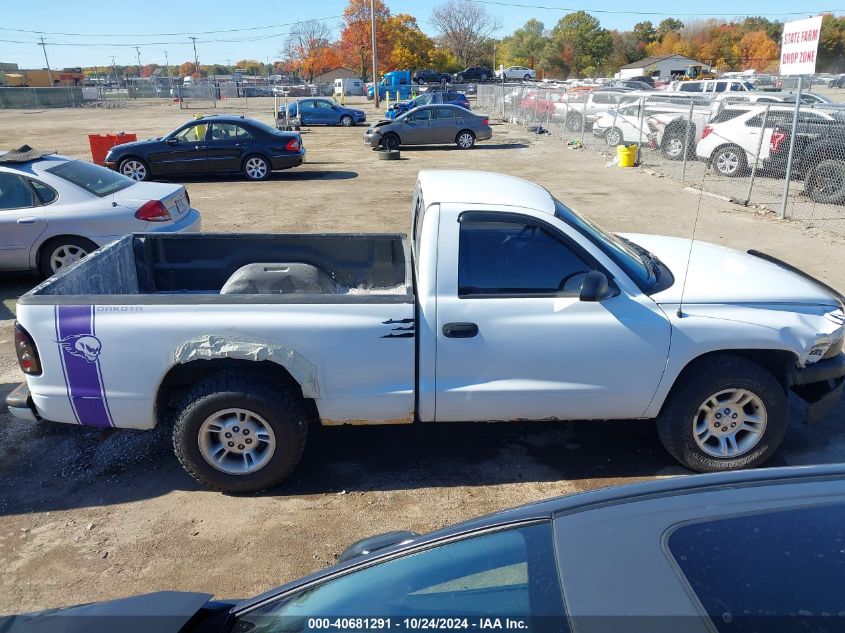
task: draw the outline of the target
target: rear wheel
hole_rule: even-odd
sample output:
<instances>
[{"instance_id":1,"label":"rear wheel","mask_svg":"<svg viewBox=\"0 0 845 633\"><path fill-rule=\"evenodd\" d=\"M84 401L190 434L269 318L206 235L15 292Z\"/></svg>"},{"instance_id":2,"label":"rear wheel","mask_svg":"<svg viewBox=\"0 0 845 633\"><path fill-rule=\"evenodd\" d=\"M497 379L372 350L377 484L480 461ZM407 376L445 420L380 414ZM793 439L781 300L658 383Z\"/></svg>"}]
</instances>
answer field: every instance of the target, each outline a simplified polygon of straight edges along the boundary
<instances>
[{"instance_id":1,"label":"rear wheel","mask_svg":"<svg viewBox=\"0 0 845 633\"><path fill-rule=\"evenodd\" d=\"M469 149L473 147L475 143L475 135L469 130L462 130L457 134L455 142L460 149Z\"/></svg>"},{"instance_id":2,"label":"rear wheel","mask_svg":"<svg viewBox=\"0 0 845 633\"><path fill-rule=\"evenodd\" d=\"M345 127L349 127L353 125L354 121L350 115L343 115L340 120L340 124Z\"/></svg>"},{"instance_id":3,"label":"rear wheel","mask_svg":"<svg viewBox=\"0 0 845 633\"><path fill-rule=\"evenodd\" d=\"M421 78L417 80L418 85L422 86L426 84L427 82L423 79Z\"/></svg>"},{"instance_id":4,"label":"rear wheel","mask_svg":"<svg viewBox=\"0 0 845 633\"><path fill-rule=\"evenodd\" d=\"M728 177L736 177L742 174L747 168L747 162L744 150L738 146L734 145L727 145L716 150L713 154L711 162L715 170L721 175Z\"/></svg>"},{"instance_id":5,"label":"rear wheel","mask_svg":"<svg viewBox=\"0 0 845 633\"><path fill-rule=\"evenodd\" d=\"M39 270L44 277L49 277L83 258L98 248L96 244L87 238L76 236L63 236L48 240L41 248L39 254Z\"/></svg>"},{"instance_id":6,"label":"rear wheel","mask_svg":"<svg viewBox=\"0 0 845 633\"><path fill-rule=\"evenodd\" d=\"M394 150L399 149L401 144L400 139L396 134L391 132L385 135L382 139L382 145L385 149L390 150Z\"/></svg>"},{"instance_id":7,"label":"rear wheel","mask_svg":"<svg viewBox=\"0 0 845 633\"><path fill-rule=\"evenodd\" d=\"M688 152L694 145L691 138L685 145L684 134L683 130L669 130L664 136L662 143L662 151L665 157L670 160L679 160L683 159L685 148Z\"/></svg>"},{"instance_id":8,"label":"rear wheel","mask_svg":"<svg viewBox=\"0 0 845 633\"><path fill-rule=\"evenodd\" d=\"M620 145L624 142L624 137L622 132L618 127L614 127L606 132L605 139L607 145L613 147Z\"/></svg>"},{"instance_id":9,"label":"rear wheel","mask_svg":"<svg viewBox=\"0 0 845 633\"><path fill-rule=\"evenodd\" d=\"M749 360L742 357L725 354L702 360L690 370L669 396L657 420L658 435L670 454L685 467L701 472L712 472L750 467L760 465L773 454L782 441L787 425L787 397L783 387L769 371Z\"/></svg>"},{"instance_id":10,"label":"rear wheel","mask_svg":"<svg viewBox=\"0 0 845 633\"><path fill-rule=\"evenodd\" d=\"M574 114L570 114L566 119L565 124L567 131L572 132L581 132L583 125L583 120L581 115Z\"/></svg>"},{"instance_id":11,"label":"rear wheel","mask_svg":"<svg viewBox=\"0 0 845 633\"><path fill-rule=\"evenodd\" d=\"M530 81L532 79L530 74L526 74L523 79L526 81Z\"/></svg>"},{"instance_id":12,"label":"rear wheel","mask_svg":"<svg viewBox=\"0 0 845 633\"><path fill-rule=\"evenodd\" d=\"M243 167L243 172L245 177L250 180L257 181L264 180L270 177L271 170L270 165L267 159L262 156L256 155L251 155L244 160Z\"/></svg>"},{"instance_id":13,"label":"rear wheel","mask_svg":"<svg viewBox=\"0 0 845 633\"><path fill-rule=\"evenodd\" d=\"M455 78L457 83L464 83L464 76L459 74Z\"/></svg>"},{"instance_id":14,"label":"rear wheel","mask_svg":"<svg viewBox=\"0 0 845 633\"><path fill-rule=\"evenodd\" d=\"M815 202L827 204L842 204L845 200L845 162L837 160L824 160L810 170L805 180L805 192Z\"/></svg>"},{"instance_id":15,"label":"rear wheel","mask_svg":"<svg viewBox=\"0 0 845 633\"><path fill-rule=\"evenodd\" d=\"M199 381L184 397L173 428L174 451L184 469L199 482L221 491L236 493L258 492L282 482L297 466L303 453L307 437L308 421L299 395L259 373L229 370L213 374Z\"/></svg>"},{"instance_id":16,"label":"rear wheel","mask_svg":"<svg viewBox=\"0 0 845 633\"><path fill-rule=\"evenodd\" d=\"M150 177L150 172L147 163L141 159L133 157L129 157L122 160L119 165L119 172L123 175L136 181L147 181Z\"/></svg>"}]
</instances>

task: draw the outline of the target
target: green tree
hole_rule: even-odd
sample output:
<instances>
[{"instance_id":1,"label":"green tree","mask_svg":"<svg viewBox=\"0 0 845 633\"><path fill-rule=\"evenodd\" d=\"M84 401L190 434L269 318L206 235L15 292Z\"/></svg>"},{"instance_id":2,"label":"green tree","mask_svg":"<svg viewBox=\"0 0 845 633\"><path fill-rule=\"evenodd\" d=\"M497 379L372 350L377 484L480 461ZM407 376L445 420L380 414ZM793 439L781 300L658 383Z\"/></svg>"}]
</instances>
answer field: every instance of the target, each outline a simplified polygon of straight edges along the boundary
<instances>
[{"instance_id":1,"label":"green tree","mask_svg":"<svg viewBox=\"0 0 845 633\"><path fill-rule=\"evenodd\" d=\"M519 61L504 61L505 66L511 63L524 64L532 68L536 67L548 43L548 38L546 37L544 24L540 21L532 18L527 21L524 26L516 30L509 39L510 51L514 58L518 58Z\"/></svg>"},{"instance_id":2,"label":"green tree","mask_svg":"<svg viewBox=\"0 0 845 633\"><path fill-rule=\"evenodd\" d=\"M631 33L637 42L642 44L643 48L657 39L657 33L651 21L646 21L635 24Z\"/></svg>"},{"instance_id":3,"label":"green tree","mask_svg":"<svg viewBox=\"0 0 845 633\"><path fill-rule=\"evenodd\" d=\"M661 41L666 34L672 32L680 32L685 26L683 22L674 18L666 18L660 22L656 30L656 39Z\"/></svg>"},{"instance_id":4,"label":"green tree","mask_svg":"<svg viewBox=\"0 0 845 633\"><path fill-rule=\"evenodd\" d=\"M578 11L566 15L558 21L552 32L552 39L559 52L561 68L570 74L582 75L586 69L604 66L609 57L613 47L613 41L609 31L601 27L599 20L584 11Z\"/></svg>"},{"instance_id":5,"label":"green tree","mask_svg":"<svg viewBox=\"0 0 845 633\"><path fill-rule=\"evenodd\" d=\"M835 17L826 13L823 18L818 52L817 71L841 72L845 65L845 17Z\"/></svg>"}]
</instances>

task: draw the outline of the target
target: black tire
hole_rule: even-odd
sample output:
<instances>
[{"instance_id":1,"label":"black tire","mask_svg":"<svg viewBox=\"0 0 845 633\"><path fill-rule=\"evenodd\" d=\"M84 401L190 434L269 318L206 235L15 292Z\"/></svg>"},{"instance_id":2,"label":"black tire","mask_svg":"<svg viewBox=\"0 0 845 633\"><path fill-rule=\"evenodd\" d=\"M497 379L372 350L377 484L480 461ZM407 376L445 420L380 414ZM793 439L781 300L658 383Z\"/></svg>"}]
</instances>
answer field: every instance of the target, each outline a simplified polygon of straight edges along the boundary
<instances>
[{"instance_id":1,"label":"black tire","mask_svg":"<svg viewBox=\"0 0 845 633\"><path fill-rule=\"evenodd\" d=\"M458 132L455 138L455 142L459 149L466 150L470 149L474 146L476 139L475 134L470 130L465 129Z\"/></svg>"},{"instance_id":2,"label":"black tire","mask_svg":"<svg viewBox=\"0 0 845 633\"><path fill-rule=\"evenodd\" d=\"M383 149L378 151L378 160L399 160L402 153L398 150L387 150Z\"/></svg>"},{"instance_id":3,"label":"black tire","mask_svg":"<svg viewBox=\"0 0 845 633\"><path fill-rule=\"evenodd\" d=\"M39 271L43 277L48 278L71 263L74 258L80 259L86 256L98 248L97 244L86 238L78 236L59 236L46 241L39 250L38 263ZM62 248L66 254L66 263L59 264L54 254L61 255Z\"/></svg>"},{"instance_id":4,"label":"black tire","mask_svg":"<svg viewBox=\"0 0 845 633\"><path fill-rule=\"evenodd\" d=\"M571 114L567 116L565 123L565 127L567 131L574 133L582 131L583 125L583 116L576 114Z\"/></svg>"},{"instance_id":5,"label":"black tire","mask_svg":"<svg viewBox=\"0 0 845 633\"><path fill-rule=\"evenodd\" d=\"M272 170L272 167L268 159L258 154L253 154L244 158L242 169L243 174L248 180L257 181L265 180L269 178ZM258 165L263 164L263 169Z\"/></svg>"},{"instance_id":6,"label":"black tire","mask_svg":"<svg viewBox=\"0 0 845 633\"><path fill-rule=\"evenodd\" d=\"M449 77L443 76L445 77L441 77L440 82L441 84L445 85L451 82L451 78Z\"/></svg>"},{"instance_id":7,"label":"black tire","mask_svg":"<svg viewBox=\"0 0 845 633\"><path fill-rule=\"evenodd\" d=\"M141 158L130 156L121 160L118 166L118 172L138 182L146 181L150 180L151 176L149 164Z\"/></svg>"},{"instance_id":8,"label":"black tire","mask_svg":"<svg viewBox=\"0 0 845 633\"><path fill-rule=\"evenodd\" d=\"M525 80L523 81L530 81L532 79L530 74L526 74L523 79Z\"/></svg>"},{"instance_id":9,"label":"black tire","mask_svg":"<svg viewBox=\"0 0 845 633\"><path fill-rule=\"evenodd\" d=\"M346 127L350 127L354 125L354 121L352 117L349 115L343 115L340 119L340 125Z\"/></svg>"},{"instance_id":10,"label":"black tire","mask_svg":"<svg viewBox=\"0 0 845 633\"><path fill-rule=\"evenodd\" d=\"M727 177L737 177L743 175L747 170L748 166L745 151L737 145L726 145L716 149L711 156L711 164L716 172Z\"/></svg>"},{"instance_id":11,"label":"black tire","mask_svg":"<svg viewBox=\"0 0 845 633\"><path fill-rule=\"evenodd\" d=\"M665 134L661 143L661 150L665 158L669 160L683 160L685 148L689 159L691 153L691 149L694 149L695 145L694 139L692 133L687 140L685 146L684 129L670 129Z\"/></svg>"},{"instance_id":12,"label":"black tire","mask_svg":"<svg viewBox=\"0 0 845 633\"><path fill-rule=\"evenodd\" d=\"M216 490L232 493L254 493L281 483L297 467L305 448L309 424L300 395L257 372L226 370L208 376L195 384L183 398L176 416L172 434L174 451L183 468L196 480ZM202 454L199 445L199 432L204 422L216 412L231 408L245 409L262 417L271 428L276 439L275 451L266 464L256 471L240 475L227 473L211 465Z\"/></svg>"},{"instance_id":13,"label":"black tire","mask_svg":"<svg viewBox=\"0 0 845 633\"><path fill-rule=\"evenodd\" d=\"M781 443L787 427L788 417L787 395L783 387L771 373L759 365L745 358L729 354L722 354L702 359L687 369L668 397L657 419L658 434L667 451L683 466L698 472L715 472L759 466L773 454ZM743 452L731 457L722 458L709 454L700 447L695 437L695 427L703 404L717 393L733 389L742 389L755 395L765 408L766 422L761 436ZM733 423L726 413L724 424ZM736 409L729 416L733 416L740 411ZM712 432L708 424L708 432Z\"/></svg>"},{"instance_id":14,"label":"black tire","mask_svg":"<svg viewBox=\"0 0 845 633\"><path fill-rule=\"evenodd\" d=\"M455 77L455 82L460 84L464 83L464 76L460 74Z\"/></svg>"},{"instance_id":15,"label":"black tire","mask_svg":"<svg viewBox=\"0 0 845 633\"><path fill-rule=\"evenodd\" d=\"M620 128L616 127L612 127L606 132L605 137L605 141L608 146L615 147L624 143L624 134Z\"/></svg>"},{"instance_id":16,"label":"black tire","mask_svg":"<svg viewBox=\"0 0 845 633\"><path fill-rule=\"evenodd\" d=\"M488 81L489 76L486 74L481 74L480 77L480 82L484 82Z\"/></svg>"},{"instance_id":17,"label":"black tire","mask_svg":"<svg viewBox=\"0 0 845 633\"><path fill-rule=\"evenodd\" d=\"M845 204L845 162L838 160L823 160L809 171L805 180L805 193L815 202L827 204Z\"/></svg>"},{"instance_id":18,"label":"black tire","mask_svg":"<svg viewBox=\"0 0 845 633\"><path fill-rule=\"evenodd\" d=\"M382 137L381 145L387 150L397 150L401 145L401 141L398 135L392 132L389 132Z\"/></svg>"},{"instance_id":19,"label":"black tire","mask_svg":"<svg viewBox=\"0 0 845 633\"><path fill-rule=\"evenodd\" d=\"M420 86L426 85L426 80L422 79L418 79L416 83Z\"/></svg>"}]
</instances>

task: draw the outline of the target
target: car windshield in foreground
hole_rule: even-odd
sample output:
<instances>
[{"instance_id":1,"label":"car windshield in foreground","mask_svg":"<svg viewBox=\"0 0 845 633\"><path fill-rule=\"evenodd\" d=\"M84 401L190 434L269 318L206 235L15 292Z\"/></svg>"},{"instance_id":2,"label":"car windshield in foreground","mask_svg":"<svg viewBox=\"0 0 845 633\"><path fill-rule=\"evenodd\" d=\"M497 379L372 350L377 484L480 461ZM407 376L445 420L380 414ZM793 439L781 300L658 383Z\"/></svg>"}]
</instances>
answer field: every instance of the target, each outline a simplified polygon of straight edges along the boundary
<instances>
[{"instance_id":1,"label":"car windshield in foreground","mask_svg":"<svg viewBox=\"0 0 845 633\"><path fill-rule=\"evenodd\" d=\"M581 216L555 198L556 216L579 231L599 248L630 276L640 289L647 293L656 287L661 271L661 266L654 256L647 251L629 241L614 234L607 232L591 221Z\"/></svg>"},{"instance_id":2,"label":"car windshield in foreground","mask_svg":"<svg viewBox=\"0 0 845 633\"><path fill-rule=\"evenodd\" d=\"M47 170L52 174L74 184L99 197L104 197L134 185L135 181L116 172L94 164L78 160L73 160L58 165Z\"/></svg>"}]
</instances>

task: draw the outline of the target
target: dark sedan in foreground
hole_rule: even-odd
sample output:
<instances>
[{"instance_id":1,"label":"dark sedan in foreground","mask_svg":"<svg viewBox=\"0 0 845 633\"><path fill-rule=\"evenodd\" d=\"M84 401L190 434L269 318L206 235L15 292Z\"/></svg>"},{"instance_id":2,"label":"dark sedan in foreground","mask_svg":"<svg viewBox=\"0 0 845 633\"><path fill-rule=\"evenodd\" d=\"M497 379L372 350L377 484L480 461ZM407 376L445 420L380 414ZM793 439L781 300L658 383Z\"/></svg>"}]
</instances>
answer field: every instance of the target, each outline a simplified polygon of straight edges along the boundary
<instances>
[{"instance_id":1,"label":"dark sedan in foreground","mask_svg":"<svg viewBox=\"0 0 845 633\"><path fill-rule=\"evenodd\" d=\"M6 633L45 631L81 632L122 631L245 633L249 632L467 630L577 631L611 633L650 632L843 631L845 624L845 465L741 471L671 478L554 499L495 514L421 536L412 532L393 532L357 542L341 554L337 564L244 601L214 601L206 593L160 592L126 599L0 619L0 629Z\"/></svg>"},{"instance_id":2,"label":"dark sedan in foreground","mask_svg":"<svg viewBox=\"0 0 845 633\"><path fill-rule=\"evenodd\" d=\"M104 165L138 181L192 174L242 173L248 180L265 180L272 171L296 167L304 162L305 150L299 133L281 131L260 121L241 116L213 115L199 117L181 126L163 137L117 145L108 151Z\"/></svg>"},{"instance_id":3,"label":"dark sedan in foreground","mask_svg":"<svg viewBox=\"0 0 845 633\"><path fill-rule=\"evenodd\" d=\"M477 141L489 140L492 136L492 129L487 116L475 114L461 107L447 104L439 104L419 107L408 111L392 121L388 120L379 121L367 130L363 136L364 143L374 148L383 147L390 150L397 149L401 146L433 144L455 144L461 149L471 149Z\"/></svg>"}]
</instances>

